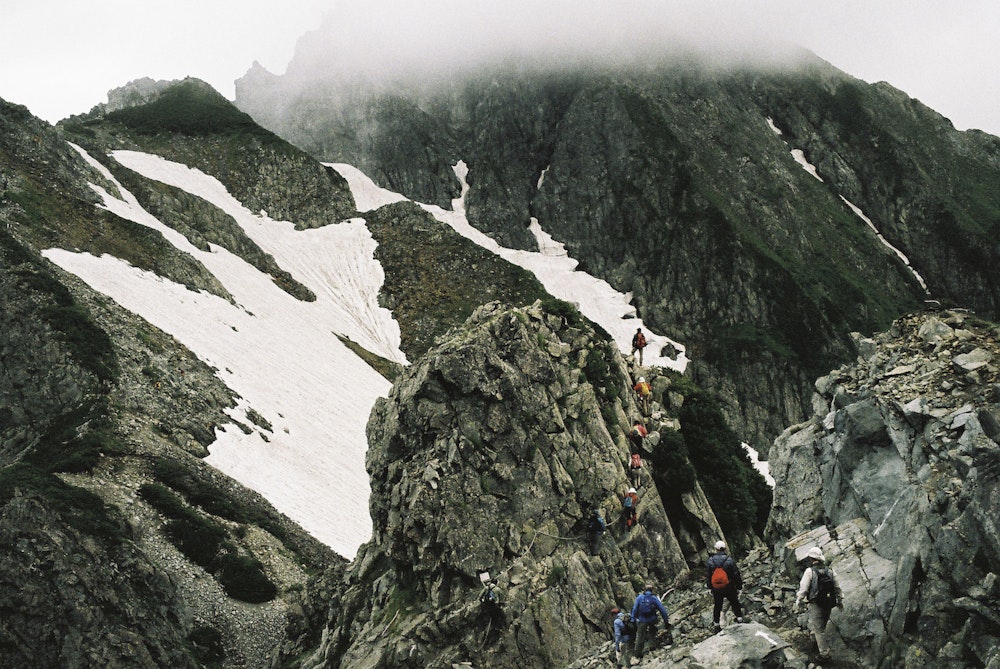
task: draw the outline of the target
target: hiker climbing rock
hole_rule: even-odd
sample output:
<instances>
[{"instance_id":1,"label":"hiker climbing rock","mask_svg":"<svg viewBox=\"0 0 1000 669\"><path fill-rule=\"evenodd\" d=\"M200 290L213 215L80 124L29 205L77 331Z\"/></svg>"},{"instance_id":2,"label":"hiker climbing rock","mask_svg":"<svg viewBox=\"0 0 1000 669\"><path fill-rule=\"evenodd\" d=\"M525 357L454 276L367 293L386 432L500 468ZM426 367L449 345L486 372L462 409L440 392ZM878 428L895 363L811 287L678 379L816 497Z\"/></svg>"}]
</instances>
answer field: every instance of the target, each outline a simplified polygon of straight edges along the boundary
<instances>
[{"instance_id":1,"label":"hiker climbing rock","mask_svg":"<svg viewBox=\"0 0 1000 669\"><path fill-rule=\"evenodd\" d=\"M638 398L643 415L649 415L650 411L650 405L652 392L651 387L644 377L640 377L633 387L633 389Z\"/></svg>"},{"instance_id":2,"label":"hiker climbing rock","mask_svg":"<svg viewBox=\"0 0 1000 669\"><path fill-rule=\"evenodd\" d=\"M830 648L826 635L826 629L833 607L842 607L842 593L834 570L827 565L821 548L813 546L806 555L809 562L802 576L796 598L796 607L800 609L802 602L808 602L808 628L813 633L820 657L826 659L830 657Z\"/></svg>"},{"instance_id":3,"label":"hiker climbing rock","mask_svg":"<svg viewBox=\"0 0 1000 669\"><path fill-rule=\"evenodd\" d=\"M615 655L618 666L626 666L630 659L636 632L636 625L629 612L614 607L610 610L613 616Z\"/></svg>"},{"instance_id":4,"label":"hiker climbing rock","mask_svg":"<svg viewBox=\"0 0 1000 669\"><path fill-rule=\"evenodd\" d=\"M738 595L743 586L741 574L733 558L727 554L725 542L720 540L714 545L715 553L707 560L707 574L706 581L714 600L713 615L713 632L721 631L720 619L724 601L728 600L738 623L744 623L742 608L739 602Z\"/></svg>"},{"instance_id":5,"label":"hiker climbing rock","mask_svg":"<svg viewBox=\"0 0 1000 669\"><path fill-rule=\"evenodd\" d=\"M595 508L592 513L591 517L588 524L588 528L590 535L590 551L592 555L596 555L599 551L600 541L606 529L606 523L600 513L600 510Z\"/></svg>"},{"instance_id":6,"label":"hiker climbing rock","mask_svg":"<svg viewBox=\"0 0 1000 669\"><path fill-rule=\"evenodd\" d=\"M480 598L480 608L478 620L480 627L485 627L484 643L491 643L497 640L505 625L505 619L496 578L486 583Z\"/></svg>"},{"instance_id":7,"label":"hiker climbing rock","mask_svg":"<svg viewBox=\"0 0 1000 669\"><path fill-rule=\"evenodd\" d=\"M636 331L632 339L632 349L630 355L633 356L638 352L639 367L643 365L643 350L647 344L646 339L640 327Z\"/></svg>"},{"instance_id":8,"label":"hiker climbing rock","mask_svg":"<svg viewBox=\"0 0 1000 669\"><path fill-rule=\"evenodd\" d=\"M632 426L629 431L628 437L631 447L631 453L640 452L643 447L644 440L648 435L648 431L641 420L635 419Z\"/></svg>"},{"instance_id":9,"label":"hiker climbing rock","mask_svg":"<svg viewBox=\"0 0 1000 669\"><path fill-rule=\"evenodd\" d=\"M636 623L637 628L635 646L635 656L630 660L630 664L638 664L645 652L647 645L655 635L657 614L661 616L664 622L667 635L667 644L673 644L671 628L667 611L659 597L654 594L652 584L647 584L642 592L636 597L631 612L631 617Z\"/></svg>"},{"instance_id":10,"label":"hiker climbing rock","mask_svg":"<svg viewBox=\"0 0 1000 669\"><path fill-rule=\"evenodd\" d=\"M631 483L634 488L638 488L642 486L642 469L643 465L642 461L642 457L639 451L637 449L631 453L629 463L629 478Z\"/></svg>"},{"instance_id":11,"label":"hiker climbing rock","mask_svg":"<svg viewBox=\"0 0 1000 669\"><path fill-rule=\"evenodd\" d=\"M637 522L637 513L638 497L636 489L632 486L626 493L623 498L623 509L626 527L631 529Z\"/></svg>"}]
</instances>

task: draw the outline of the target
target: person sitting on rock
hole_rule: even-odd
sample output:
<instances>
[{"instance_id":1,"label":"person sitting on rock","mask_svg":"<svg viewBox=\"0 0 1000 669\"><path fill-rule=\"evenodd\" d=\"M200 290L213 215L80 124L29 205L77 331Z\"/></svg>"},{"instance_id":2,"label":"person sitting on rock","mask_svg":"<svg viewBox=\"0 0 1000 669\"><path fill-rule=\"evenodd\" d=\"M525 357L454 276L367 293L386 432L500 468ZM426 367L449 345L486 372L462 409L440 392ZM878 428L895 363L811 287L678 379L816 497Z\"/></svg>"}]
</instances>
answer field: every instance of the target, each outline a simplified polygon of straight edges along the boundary
<instances>
[{"instance_id":1,"label":"person sitting on rock","mask_svg":"<svg viewBox=\"0 0 1000 669\"><path fill-rule=\"evenodd\" d=\"M726 553L726 543L720 539L714 546L716 552L707 560L707 585L714 598L713 617L713 631L717 632L721 630L720 620L724 601L728 600L738 623L744 623L742 608L739 602L738 594L743 584L740 572L733 558Z\"/></svg>"},{"instance_id":2,"label":"person sitting on rock","mask_svg":"<svg viewBox=\"0 0 1000 669\"><path fill-rule=\"evenodd\" d=\"M826 659L830 657L830 648L825 632L833 607L842 607L842 595L839 583L833 569L825 564L825 558L821 549L815 545L808 551L807 558L809 562L802 576L796 598L796 608L799 609L804 601L808 601L808 627L814 636L820 657Z\"/></svg>"},{"instance_id":3,"label":"person sitting on rock","mask_svg":"<svg viewBox=\"0 0 1000 669\"><path fill-rule=\"evenodd\" d=\"M655 635L655 630L658 614L662 617L667 631L667 644L672 643L668 613L661 600L653 592L653 584L646 584L644 591L636 597L631 612L631 618L635 620L637 629L635 645L635 655L629 663L636 664L642 659L647 645Z\"/></svg>"},{"instance_id":4,"label":"person sitting on rock","mask_svg":"<svg viewBox=\"0 0 1000 669\"><path fill-rule=\"evenodd\" d=\"M614 639L616 660L619 666L625 666L629 663L631 649L634 639L636 626L629 613L614 607L610 610L614 618Z\"/></svg>"},{"instance_id":5,"label":"person sitting on rock","mask_svg":"<svg viewBox=\"0 0 1000 669\"><path fill-rule=\"evenodd\" d=\"M623 498L623 508L625 519L626 527L631 529L637 522L637 507L639 499L637 493L636 488L632 487L626 493Z\"/></svg>"}]
</instances>

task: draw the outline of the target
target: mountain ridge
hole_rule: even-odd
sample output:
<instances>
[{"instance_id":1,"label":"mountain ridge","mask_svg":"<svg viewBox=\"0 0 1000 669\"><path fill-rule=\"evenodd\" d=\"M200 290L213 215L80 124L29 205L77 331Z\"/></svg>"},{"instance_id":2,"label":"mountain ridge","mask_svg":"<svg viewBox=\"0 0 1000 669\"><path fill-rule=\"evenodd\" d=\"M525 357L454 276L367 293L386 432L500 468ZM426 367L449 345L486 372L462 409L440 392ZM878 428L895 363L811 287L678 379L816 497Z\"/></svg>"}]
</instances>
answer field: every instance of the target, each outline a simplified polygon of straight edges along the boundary
<instances>
[{"instance_id":1,"label":"mountain ridge","mask_svg":"<svg viewBox=\"0 0 1000 669\"><path fill-rule=\"evenodd\" d=\"M813 397L803 400L801 384L808 384L808 369L792 364L788 340L759 322L728 324L721 315L743 311L751 315L790 314L806 325L794 345L808 353L811 346L849 353L858 341L867 350L863 336L840 331L833 343L821 340L822 328L809 320L817 307L794 313L811 296L794 293L796 273L809 278L808 258L784 257L764 241L792 239L786 229L761 230L757 240L744 237L750 228L732 228L734 206L718 199L718 189L691 188L692 178L704 179L713 163L686 149L655 167L655 179L677 186L669 195L690 208L679 210L665 267L674 267L675 287L704 285L708 291L678 290L659 298L664 308L715 311L721 320L709 339L680 339L693 363L686 376L665 374L622 357L629 347L581 320L573 307L548 298L526 307L492 305L477 309L475 297L527 302L538 297L536 285L523 292L498 287L489 277L496 271L515 287L525 273L475 249L487 286L465 285L455 291L464 296L465 305L422 318L422 307L400 322L411 365L394 391L393 400L371 415L369 465L378 494L369 501L379 536L349 565L256 494L206 465L203 458L227 439L240 446L232 452L246 461L305 440L287 406L275 413L265 408L287 378L303 380L317 370L286 363L254 370L265 389L243 386L238 393L231 384L248 370L218 356L226 348L245 354L295 340L290 331L267 343L248 346L246 336L266 314L265 296L304 312L326 304L325 290L343 279L322 285L296 258L343 258L345 245L323 254L327 236L354 231L366 260L379 251L359 218L370 218L398 234L381 238L383 267L363 263L359 274L378 279L379 286L367 286L366 303L375 311L436 282L463 282L463 277L444 262L406 248L416 237L406 229L434 231L427 239L444 239L455 248L440 257L451 260L473 248L439 221L461 213L451 197L450 210L402 203L358 213L344 177L276 137L254 131L221 137L216 128L205 128L190 136L166 124L153 136L99 113L52 128L33 120L23 109L0 103L2 178L0 213L5 225L0 235L4 243L2 283L5 304L17 307L4 312L2 408L3 500L2 527L14 548L0 573L11 609L24 612L26 596L48 603L55 614L45 621L45 639L76 638L80 643L40 646L22 641L0 643L4 657L73 663L84 657L101 657L107 666L200 666L267 666L275 661L274 652L289 666L364 665L375 652L385 666L405 666L417 656L429 662L457 660L475 650L451 641L478 633L468 627L478 568L499 569L522 550L557 551L517 575L517 583L505 584L513 595L511 620L525 636L506 635L498 648L517 649L513 656L530 663L547 657L562 665L586 655L591 666L606 666L606 658L596 659L607 636L606 612L610 598L624 605L646 574L665 584L676 577L681 643L674 653L657 653L656 662L669 663L668 657L686 658L693 642L714 643L698 624L697 571L704 549L722 534L741 552L758 543L752 532L734 527L701 496L669 498L680 482L650 485L643 509L647 513L633 537L616 525L610 532L608 550L623 556L593 559L580 535L560 548L542 534L526 539L538 522L556 525L548 534L566 537L594 501L611 519L617 511L618 495L625 484L625 430L638 411L628 388L634 377L644 372L654 383L653 415L660 441L650 448L648 474L654 477L675 470L718 447L716 439L737 449L748 425L780 424L783 416L801 416ZM212 325L202 312L179 320L213 329L209 338L223 345L214 353L200 360L179 340L138 317L45 259L54 253L107 269L114 256L135 264L126 293L138 298L146 284L168 286L191 305L209 300L232 319ZM849 176L833 155L805 146L812 140L790 111L773 121L798 147L782 141L759 115L749 135L775 145L766 162L791 176L787 183L810 194L823 193L822 186L791 157L790 148L806 147L804 154L826 178L832 173L846 184ZM424 503L442 492L461 502L465 486L478 486L499 504L488 518L504 518L497 508L510 509L517 520L502 534L462 538L461 531L441 524L447 517ZM600 137L593 121L598 118L608 130L620 122L656 125L651 113L665 105L634 88L625 106L606 112L590 99L579 98L570 135ZM786 554L787 564L776 566L775 577L761 572L752 592L751 609L774 617L774 625L800 649L806 646L781 612L788 602L779 583L796 569L791 554ZM566 164L584 176L609 164L605 154L597 161L567 155L560 169L506 167L497 173L530 174L532 188L575 193ZM534 447L535 455L525 462L539 464L539 452L558 492L550 518L531 496L518 497L525 488L517 481L536 469L519 462L496 460L503 466L493 467L491 458L500 453L529 455ZM691 379L713 385L731 400L726 414L745 416L732 429L705 430L703 425L725 426L720 416L707 413L699 429L698 396ZM864 245L883 261L909 297L888 310L919 304L920 290L901 262L876 239L865 239ZM388 388L388 382L355 358L352 363L362 376L329 377L325 390L348 388L350 397L340 404L357 402L365 387ZM46 543L45 530L79 543L93 557L93 570L73 581L74 564ZM489 173L470 165L468 213L491 211L490 200L499 193ZM237 211L192 186L195 181L159 182L164 167L209 180L236 194ZM428 262L434 270L415 282L401 282L395 292L381 285L380 271L387 273L386 286L401 268L388 258L403 248L405 263ZM969 620L989 633L988 617L975 612L991 603L992 592L973 592L964 580L955 594ZM254 279L252 292L229 279L221 296L194 289L214 277L224 261ZM483 564L468 564L457 570L436 571L438 549L446 544L456 560L463 546L481 545ZM299 360L318 350L347 358L334 332L343 326L325 328L323 348L310 341L293 351ZM844 204L827 193L822 200L837 202L837 209L822 210L836 230L850 222L863 231L864 226ZM261 574L274 589L274 598L264 606L236 604L233 595L251 597ZM261 227L274 235L257 250L238 236L232 222ZM594 565L607 576L606 585L583 596L565 594L585 582ZM948 641L973 647L967 639L950 633L928 640L927 653L945 655ZM461 197L461 181L450 154L440 162L449 169L447 187L438 194ZM107 602L120 602L126 623L101 632L103 610L118 610ZM448 605L449 617L440 620L422 608L419 592ZM650 566L644 574L629 571L619 542L636 550L632 557ZM894 657L891 645L911 628L887 626L884 659ZM53 554L58 558L50 568L60 586L46 587L45 573L32 570ZM311 247L269 247L279 235L315 241ZM723 369L734 363L742 370L722 377L703 364L706 352L716 357L713 364ZM858 237L819 229L808 233L847 245ZM21 639L29 621L21 616L4 621L15 632L6 638ZM114 566L128 570L130 578L124 590L109 582ZM731 399L756 392L771 398L766 402L745 402L735 411ZM198 112L204 99L189 83L179 88ZM65 592L76 593L80 615L55 601ZM406 458L390 457L392 439L409 440ZM452 471L459 442L463 456L475 461L475 467ZM359 628L393 632L373 646ZM159 229L135 221L140 211L155 211ZM294 193L316 186L319 197L305 200L299 210ZM105 175L65 142L69 139L109 171ZM871 193L895 182L875 169ZM582 258L583 269L613 268L611 262ZM590 198L606 192L616 204L617 190L596 188L588 176ZM582 238L567 246L570 256L595 241ZM778 545L789 533L806 527L788 527L769 536ZM988 138L974 138L985 147L981 164L992 164ZM991 651L988 636L974 651L989 661ZM652 310L640 295L635 301L644 322ZM328 454L305 455L309 467L318 468ZM86 583L104 583L92 597L79 593ZM519 124L494 126L494 142ZM682 135L665 131L663 146L674 146ZM416 500L420 513L410 518L405 514L406 503ZM491 508L471 505L467 517L479 517ZM561 636L571 644L543 648L541 644ZM641 157L625 141L619 157ZM813 288L840 284L813 275ZM683 254L676 244L678 239L698 241ZM271 219L270 210L292 212L286 221ZM338 489L356 495L368 480ZM559 211L559 200L547 191L549 211ZM805 667L802 658L785 657L787 667ZM777 396L782 405L776 416L766 408ZM184 520L200 534L190 535L178 531ZM150 594L141 606L133 606L139 590ZM521 204L498 206L493 212L520 210ZM740 143L739 133L712 141ZM717 264L706 263L691 249L700 249ZM889 233L892 242L906 245L906 236ZM209 558L193 549L195 543L209 547ZM165 607L153 615L146 614L144 605ZM500 440L505 448L491 451L487 442ZM289 471L272 468L267 474L279 478ZM737 189L739 198L765 197ZM96 352L77 347L80 342L97 345ZM587 470L587 462L599 465L599 476ZM615 207L606 203L598 208L607 216ZM102 350L100 331L106 335L110 348ZM753 471L743 455L740 471ZM687 84L700 91L707 83L694 81ZM988 212L989 198L974 205ZM293 184L287 191L270 193L285 183ZM550 217L539 229L551 234ZM656 563L662 555L669 555L669 566ZM713 278L711 267L729 268ZM533 232L528 237L535 245L543 237ZM490 102L502 111L502 95ZM530 361L542 365L527 376ZM955 192L976 191L978 182ZM568 210L562 214L568 224L575 214ZM251 168L235 172L242 159ZM531 188L511 192L516 200ZM976 283L975 271L961 280ZM493 332L493 337L473 336L479 331ZM483 406L505 407L483 414ZM819 134L828 150L831 136ZM266 147L256 140L259 136L269 136ZM493 432L487 441L480 434L487 428ZM342 409L333 405L319 417ZM821 314L824 325L837 319ZM408 425L401 435L392 425ZM618 317L626 326L639 321ZM844 278L847 293L855 284ZM62 314L46 322L46 313ZM602 233L611 240L614 227ZM482 382L470 385L469 374ZM347 611L358 611L355 622ZM808 495L796 493L805 504Z\"/></svg>"},{"instance_id":2,"label":"mountain ridge","mask_svg":"<svg viewBox=\"0 0 1000 669\"><path fill-rule=\"evenodd\" d=\"M695 349L695 375L727 399L727 414L761 453L786 423L798 420L808 406L809 382L849 354L846 331L883 329L899 314L917 309L927 293L841 197L856 205L929 283L934 298L968 306L988 316L997 312L997 289L985 269L997 254L990 227L997 218L995 141L981 133L957 133L944 118L888 86L864 84L811 55L786 70L654 66L604 73L553 66L526 72L515 67L475 70L444 84L438 80L417 91L405 87L388 95L355 81L342 86L312 79L306 89L302 74L241 80L235 104L322 160L355 162L383 186L414 199L446 206L456 190L449 166L462 159L469 166L467 210L470 223L510 248L537 248L527 225L535 218L586 270L632 296L638 312L651 327ZM824 184L807 174L789 153L798 149L824 175ZM768 378L762 393L753 379ZM420 150L399 143L413 140Z\"/></svg>"}]
</instances>

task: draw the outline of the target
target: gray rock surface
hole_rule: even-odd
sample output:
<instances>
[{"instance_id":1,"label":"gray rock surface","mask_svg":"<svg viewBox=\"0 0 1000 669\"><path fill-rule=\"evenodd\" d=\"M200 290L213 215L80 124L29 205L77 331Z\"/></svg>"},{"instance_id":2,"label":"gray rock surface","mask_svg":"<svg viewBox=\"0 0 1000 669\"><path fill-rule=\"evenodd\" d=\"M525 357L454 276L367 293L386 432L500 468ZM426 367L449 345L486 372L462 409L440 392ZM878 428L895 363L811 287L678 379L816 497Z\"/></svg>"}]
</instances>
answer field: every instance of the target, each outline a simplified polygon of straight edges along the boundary
<instances>
[{"instance_id":1,"label":"gray rock surface","mask_svg":"<svg viewBox=\"0 0 1000 669\"><path fill-rule=\"evenodd\" d=\"M627 607L647 580L664 589L688 564L652 481L642 486L638 525L628 530L620 519L620 496L628 488L626 432L635 409L623 358L576 315L547 312L538 303L522 310L491 304L478 309L464 326L451 332L398 380L389 398L376 404L368 426L374 535L351 567L348 587L332 612L331 633L308 666L445 666L464 661L491 667L564 667L607 638L607 613L612 604ZM493 638L477 620L480 570L498 578L507 622ZM586 523L592 508L599 508L610 526L592 555ZM718 528L703 495L688 499L692 514ZM586 363L593 355L607 362L607 367Z\"/></svg>"},{"instance_id":2,"label":"gray rock surface","mask_svg":"<svg viewBox=\"0 0 1000 669\"><path fill-rule=\"evenodd\" d=\"M821 546L841 579L846 607L832 620L838 636L868 666L918 667L987 666L1000 661L1000 628L994 613L999 604L994 559L1000 549L998 530L1000 454L993 425L1000 410L995 359L1000 347L998 327L957 311L901 318L851 365L842 367L816 383L815 414L808 422L787 429L772 448L771 469L779 483L767 532L790 577L801 573L800 561L810 546Z\"/></svg>"}]
</instances>

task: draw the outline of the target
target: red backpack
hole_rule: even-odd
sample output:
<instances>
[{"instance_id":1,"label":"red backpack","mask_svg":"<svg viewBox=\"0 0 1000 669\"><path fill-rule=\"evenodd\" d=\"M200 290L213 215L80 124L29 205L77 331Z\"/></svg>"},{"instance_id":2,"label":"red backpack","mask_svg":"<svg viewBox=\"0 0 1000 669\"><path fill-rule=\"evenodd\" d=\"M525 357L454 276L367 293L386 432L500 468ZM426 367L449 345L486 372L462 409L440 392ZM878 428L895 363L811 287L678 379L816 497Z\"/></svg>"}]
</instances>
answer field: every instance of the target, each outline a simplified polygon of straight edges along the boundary
<instances>
[{"instance_id":1,"label":"red backpack","mask_svg":"<svg viewBox=\"0 0 1000 669\"><path fill-rule=\"evenodd\" d=\"M724 589L729 586L730 582L728 574L724 568L720 566L715 568L711 576L711 585L713 589L719 590Z\"/></svg>"}]
</instances>

